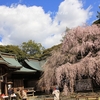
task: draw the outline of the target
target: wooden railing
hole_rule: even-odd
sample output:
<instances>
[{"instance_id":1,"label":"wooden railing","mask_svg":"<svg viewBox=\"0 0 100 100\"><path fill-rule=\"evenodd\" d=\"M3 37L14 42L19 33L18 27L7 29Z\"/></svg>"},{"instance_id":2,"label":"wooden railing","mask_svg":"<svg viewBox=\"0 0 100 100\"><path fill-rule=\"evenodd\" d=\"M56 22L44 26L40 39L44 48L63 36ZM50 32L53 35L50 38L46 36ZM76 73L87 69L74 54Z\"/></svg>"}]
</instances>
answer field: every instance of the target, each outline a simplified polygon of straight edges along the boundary
<instances>
[{"instance_id":1,"label":"wooden railing","mask_svg":"<svg viewBox=\"0 0 100 100\"><path fill-rule=\"evenodd\" d=\"M34 96L34 91L35 93L34 87L31 87L27 88L23 88L26 90L27 96Z\"/></svg>"}]
</instances>

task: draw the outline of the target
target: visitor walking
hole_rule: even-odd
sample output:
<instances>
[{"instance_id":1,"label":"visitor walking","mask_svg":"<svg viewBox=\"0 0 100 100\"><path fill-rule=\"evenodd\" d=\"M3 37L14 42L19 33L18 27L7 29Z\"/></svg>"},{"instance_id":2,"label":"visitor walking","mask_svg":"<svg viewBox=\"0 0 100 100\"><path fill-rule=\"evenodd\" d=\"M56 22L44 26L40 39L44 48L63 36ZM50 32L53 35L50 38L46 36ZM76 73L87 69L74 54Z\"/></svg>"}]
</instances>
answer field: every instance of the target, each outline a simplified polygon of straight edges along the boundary
<instances>
[{"instance_id":1,"label":"visitor walking","mask_svg":"<svg viewBox=\"0 0 100 100\"><path fill-rule=\"evenodd\" d=\"M54 89L52 93L54 96L54 100L59 100L60 96L59 98L60 94L60 92L58 88L57 87L55 88Z\"/></svg>"}]
</instances>

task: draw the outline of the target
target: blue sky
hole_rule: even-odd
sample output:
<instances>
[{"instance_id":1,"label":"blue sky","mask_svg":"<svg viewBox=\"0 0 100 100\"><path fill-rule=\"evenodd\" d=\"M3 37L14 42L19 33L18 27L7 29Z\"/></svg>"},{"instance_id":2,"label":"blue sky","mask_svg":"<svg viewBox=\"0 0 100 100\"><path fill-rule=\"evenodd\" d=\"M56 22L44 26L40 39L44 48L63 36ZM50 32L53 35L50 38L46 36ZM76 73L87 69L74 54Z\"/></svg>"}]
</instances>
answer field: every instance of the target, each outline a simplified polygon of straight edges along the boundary
<instances>
[{"instance_id":1,"label":"blue sky","mask_svg":"<svg viewBox=\"0 0 100 100\"><path fill-rule=\"evenodd\" d=\"M24 4L28 6L33 6L34 5L43 7L43 8L47 13L50 9L50 11L57 11L58 9L59 4L64 0L54 0L52 3L52 0L0 0L0 5L4 5L9 6L13 3L17 3L15 4L19 3L17 4L21 3L19 4Z\"/></svg>"},{"instance_id":2,"label":"blue sky","mask_svg":"<svg viewBox=\"0 0 100 100\"><path fill-rule=\"evenodd\" d=\"M46 10L47 10L47 11L52 9L52 11L56 9L57 11L58 9L58 7L61 2L65 0L54 0L53 2L50 0L49 1L45 0L0 0L0 5L4 5L9 6L14 3L18 4L21 3L19 4L24 4L28 6L34 6L32 5L41 6ZM81 1L84 3L84 7L86 8L91 5L95 6L94 7L99 5L100 1L98 0L87 0L89 1L86 0ZM54 7L54 5L55 5L55 6Z\"/></svg>"},{"instance_id":3,"label":"blue sky","mask_svg":"<svg viewBox=\"0 0 100 100\"><path fill-rule=\"evenodd\" d=\"M61 39L62 39L62 35L63 35L66 28L66 27L71 28L72 28L86 24L91 25L94 20L96 20L97 11L100 11L99 7L98 7L100 4L100 0L53 0L55 1L47 0L0 0L0 41L1 39L0 44L5 45L10 44L19 45L23 42L27 42L29 40L33 40L38 43L40 43L46 48L48 48L54 45L55 45L59 44Z\"/></svg>"}]
</instances>

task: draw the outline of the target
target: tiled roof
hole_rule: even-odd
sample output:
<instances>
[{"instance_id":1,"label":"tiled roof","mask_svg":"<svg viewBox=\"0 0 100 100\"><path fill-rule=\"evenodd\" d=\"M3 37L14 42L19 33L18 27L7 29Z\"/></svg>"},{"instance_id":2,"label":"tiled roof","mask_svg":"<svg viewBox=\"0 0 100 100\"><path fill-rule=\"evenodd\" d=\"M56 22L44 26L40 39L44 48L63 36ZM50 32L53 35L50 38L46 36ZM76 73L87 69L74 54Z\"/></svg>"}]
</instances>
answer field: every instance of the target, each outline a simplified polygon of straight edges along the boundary
<instances>
[{"instance_id":1,"label":"tiled roof","mask_svg":"<svg viewBox=\"0 0 100 100\"><path fill-rule=\"evenodd\" d=\"M32 59L29 59L25 60L25 61L29 67L30 67L35 70L39 71L43 71L43 68L42 67L45 62L44 60L42 61L40 61Z\"/></svg>"},{"instance_id":2,"label":"tiled roof","mask_svg":"<svg viewBox=\"0 0 100 100\"><path fill-rule=\"evenodd\" d=\"M22 72L27 73L31 73L32 71L32 73L37 71L35 70L33 70L23 67L19 70L14 71L17 72L19 72L24 73Z\"/></svg>"},{"instance_id":3,"label":"tiled roof","mask_svg":"<svg viewBox=\"0 0 100 100\"><path fill-rule=\"evenodd\" d=\"M8 67L15 68L19 68L23 67L17 60L15 57L15 55L6 53L1 53L0 51L0 63L6 64Z\"/></svg>"}]
</instances>

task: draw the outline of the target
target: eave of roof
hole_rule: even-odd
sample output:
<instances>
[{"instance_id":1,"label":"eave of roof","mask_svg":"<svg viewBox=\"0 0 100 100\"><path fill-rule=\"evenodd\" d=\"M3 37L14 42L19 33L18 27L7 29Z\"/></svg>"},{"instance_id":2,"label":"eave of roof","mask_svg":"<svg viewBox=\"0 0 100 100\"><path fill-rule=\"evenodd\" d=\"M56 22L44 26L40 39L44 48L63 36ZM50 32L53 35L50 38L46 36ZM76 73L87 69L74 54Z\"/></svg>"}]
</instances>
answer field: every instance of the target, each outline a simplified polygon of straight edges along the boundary
<instances>
[{"instance_id":1,"label":"eave of roof","mask_svg":"<svg viewBox=\"0 0 100 100\"><path fill-rule=\"evenodd\" d=\"M41 61L30 59L29 59L25 60L25 61L29 67L30 66L33 70L34 69L38 71L43 71L43 68L42 67L44 63L45 62Z\"/></svg>"},{"instance_id":2,"label":"eave of roof","mask_svg":"<svg viewBox=\"0 0 100 100\"><path fill-rule=\"evenodd\" d=\"M6 53L1 53L0 51L0 58L1 56L0 60L0 64L6 64L9 68L13 68L18 69L23 67L17 60L15 57L15 55L11 54L13 55Z\"/></svg>"},{"instance_id":3,"label":"eave of roof","mask_svg":"<svg viewBox=\"0 0 100 100\"><path fill-rule=\"evenodd\" d=\"M37 71L35 70L33 70L23 67L19 70L14 71L17 73L33 73Z\"/></svg>"},{"instance_id":4,"label":"eave of roof","mask_svg":"<svg viewBox=\"0 0 100 100\"><path fill-rule=\"evenodd\" d=\"M20 69L22 67L17 67L6 62L2 60L0 60L0 64L4 64L5 65L9 68L16 69Z\"/></svg>"}]
</instances>

